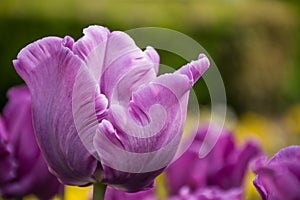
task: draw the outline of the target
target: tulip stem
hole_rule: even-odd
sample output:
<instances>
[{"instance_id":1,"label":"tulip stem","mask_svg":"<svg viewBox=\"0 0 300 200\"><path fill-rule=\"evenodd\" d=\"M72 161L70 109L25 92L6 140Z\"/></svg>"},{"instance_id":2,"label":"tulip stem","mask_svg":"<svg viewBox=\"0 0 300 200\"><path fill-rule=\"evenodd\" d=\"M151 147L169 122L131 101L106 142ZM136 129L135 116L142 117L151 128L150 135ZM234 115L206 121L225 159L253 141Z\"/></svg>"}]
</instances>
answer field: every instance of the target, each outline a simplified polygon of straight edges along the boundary
<instances>
[{"instance_id":1,"label":"tulip stem","mask_svg":"<svg viewBox=\"0 0 300 200\"><path fill-rule=\"evenodd\" d=\"M93 200L104 200L105 191L106 189L106 185L102 184L98 182L94 184L93 191Z\"/></svg>"}]
</instances>

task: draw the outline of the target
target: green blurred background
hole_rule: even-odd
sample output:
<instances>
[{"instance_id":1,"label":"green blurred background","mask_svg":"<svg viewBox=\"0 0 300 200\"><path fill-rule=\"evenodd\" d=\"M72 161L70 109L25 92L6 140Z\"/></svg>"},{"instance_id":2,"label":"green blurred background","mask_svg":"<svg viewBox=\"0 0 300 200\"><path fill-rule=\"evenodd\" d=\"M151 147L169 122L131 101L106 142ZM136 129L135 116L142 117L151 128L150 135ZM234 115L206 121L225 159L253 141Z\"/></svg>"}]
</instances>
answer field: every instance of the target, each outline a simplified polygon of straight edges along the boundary
<instances>
[{"instance_id":1,"label":"green blurred background","mask_svg":"<svg viewBox=\"0 0 300 200\"><path fill-rule=\"evenodd\" d=\"M76 39L82 36L82 29L92 24L107 26L111 30L126 30L139 27L155 26L173 29L181 32L195 39L208 51L220 70L225 84L230 112L228 119L228 126L232 127L240 141L250 137L256 138L270 155L287 145L300 143L300 19L300 1L250 0L209 0L205 1L187 0L156 0L148 1L136 0L132 1L120 0L106 1L88 0L84 1L76 0L22 0L0 0L0 108L3 108L6 101L6 92L9 87L22 83L12 65L12 60L16 58L18 52L26 45L36 40L49 35L62 36L69 35ZM188 62L178 57L164 51L159 51L162 63L177 68ZM210 99L203 81L195 88L200 104L209 105Z\"/></svg>"}]
</instances>

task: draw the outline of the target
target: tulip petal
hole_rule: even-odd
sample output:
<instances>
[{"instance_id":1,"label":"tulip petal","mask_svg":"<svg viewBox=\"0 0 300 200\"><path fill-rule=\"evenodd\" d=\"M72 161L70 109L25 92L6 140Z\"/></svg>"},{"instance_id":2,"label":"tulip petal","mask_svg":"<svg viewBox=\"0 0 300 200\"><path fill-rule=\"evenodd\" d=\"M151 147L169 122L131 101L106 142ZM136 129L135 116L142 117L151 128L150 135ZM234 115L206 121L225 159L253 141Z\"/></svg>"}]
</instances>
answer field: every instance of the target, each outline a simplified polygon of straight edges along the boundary
<instances>
[{"instance_id":1,"label":"tulip petal","mask_svg":"<svg viewBox=\"0 0 300 200\"><path fill-rule=\"evenodd\" d=\"M50 174L44 161L41 154L39 154L36 159L35 164L30 171L25 174L21 179L17 181L13 181L4 185L1 190L3 197L8 198L13 198L20 197L20 198L30 194L34 194L41 199L49 199L57 193L58 189L61 185L59 184L54 176Z\"/></svg>"},{"instance_id":2,"label":"tulip petal","mask_svg":"<svg viewBox=\"0 0 300 200\"><path fill-rule=\"evenodd\" d=\"M227 190L223 190L217 187L210 187L198 188L196 192L191 192L188 187L184 187L179 191L179 195L173 196L168 200L187 200L185 199L192 200L242 200L243 198L243 192L241 188L235 188Z\"/></svg>"},{"instance_id":3,"label":"tulip petal","mask_svg":"<svg viewBox=\"0 0 300 200\"><path fill-rule=\"evenodd\" d=\"M274 157L270 160L269 164L274 163L288 161L294 162L300 164L300 147L298 146L289 146L289 147L281 149L278 153L274 155Z\"/></svg>"},{"instance_id":4,"label":"tulip petal","mask_svg":"<svg viewBox=\"0 0 300 200\"><path fill-rule=\"evenodd\" d=\"M258 160L256 162L253 169L257 175L253 183L264 200L283 199L298 199L300 195L299 187L300 183L300 146L289 146L279 151L270 161L266 162L264 158L262 157Z\"/></svg>"},{"instance_id":5,"label":"tulip petal","mask_svg":"<svg viewBox=\"0 0 300 200\"><path fill-rule=\"evenodd\" d=\"M226 165L222 167L222 168L218 170L215 176L216 178L213 180L215 184L219 185L222 189L227 189L235 187L239 187L243 183L243 179L245 175L247 168L247 167L251 160L252 160L257 156L259 155L261 151L257 144L253 142L250 141L245 144L244 148L239 150L235 150L236 153L234 154L226 160L225 161Z\"/></svg>"},{"instance_id":6,"label":"tulip petal","mask_svg":"<svg viewBox=\"0 0 300 200\"><path fill-rule=\"evenodd\" d=\"M77 55L84 61L90 70L91 73L98 82L101 77L101 93L105 94L110 100L111 91L114 86L124 74L136 67L149 67L150 64L156 73L158 70L159 60L159 56L153 48L149 47L143 52L136 46L134 42L127 34L118 31L110 33L108 29L100 26L91 26L83 30L85 35L74 44L73 51ZM103 87L104 85L108 87Z\"/></svg>"},{"instance_id":7,"label":"tulip petal","mask_svg":"<svg viewBox=\"0 0 300 200\"><path fill-rule=\"evenodd\" d=\"M36 140L34 134L32 123L31 102L30 94L28 88L25 86L19 86L10 89L7 94L9 100L4 109L3 114L3 119L5 123L7 130L9 133L9 141L11 145L19 148L14 148L14 156L17 161L23 164L20 166L18 166L18 174L24 174L28 173L31 169L33 160L34 162L39 152L39 148L36 142L31 142ZM28 149L25 152L24 149ZM27 146L30 145L30 148Z\"/></svg>"},{"instance_id":8,"label":"tulip petal","mask_svg":"<svg viewBox=\"0 0 300 200\"><path fill-rule=\"evenodd\" d=\"M155 78L156 73L155 72L158 68L158 63L157 63L159 59L158 55L153 48L149 47L144 52L137 47L132 39L125 33L116 31L111 33L106 45L105 61L103 65L103 72L101 75L101 79L100 83L101 93L105 94L108 99L111 100L114 92L115 94L116 101L122 102L122 99L128 100L128 94L131 95L132 91L136 90L140 86L145 83L147 83L151 80ZM131 77L132 79L130 83L126 83ZM121 87L126 82L125 88ZM134 70L134 72L130 71Z\"/></svg>"},{"instance_id":9,"label":"tulip petal","mask_svg":"<svg viewBox=\"0 0 300 200\"><path fill-rule=\"evenodd\" d=\"M172 156L168 150L163 150L163 149L158 152L140 153L142 154L125 151L124 148L120 148L114 144L108 139L107 135L114 135L116 140L118 140L118 136L110 121L104 120L100 123L98 132L94 138L94 145L101 161L103 172L102 182L108 184L114 185L126 191L133 192L152 187L152 182L155 177L162 172L164 167L168 164L172 158ZM122 141L118 141L122 146Z\"/></svg>"},{"instance_id":10,"label":"tulip petal","mask_svg":"<svg viewBox=\"0 0 300 200\"><path fill-rule=\"evenodd\" d=\"M42 151L52 172L61 179L64 183L74 185L84 185L93 181L92 176L97 166L97 160L93 158L85 148L82 143L77 133L74 123L72 113L72 92L76 74L82 65L82 61L78 57L74 55L70 49L70 38L63 39L54 37L48 37L31 44L26 47L18 54L18 58L14 61L14 65L17 71L27 84L31 92L34 127L39 145L43 147ZM89 163L83 165L82 163Z\"/></svg>"},{"instance_id":11,"label":"tulip petal","mask_svg":"<svg viewBox=\"0 0 300 200\"><path fill-rule=\"evenodd\" d=\"M88 28L84 29L83 34L84 32L84 36L77 41L74 45L73 50L74 54L78 55L86 64L90 71L92 76L93 74L93 78L99 82L100 76L104 69L104 63L106 59L107 51L108 37L109 39L110 32L107 28L99 26L89 26Z\"/></svg>"},{"instance_id":12,"label":"tulip petal","mask_svg":"<svg viewBox=\"0 0 300 200\"><path fill-rule=\"evenodd\" d=\"M6 177L13 172L13 179L8 180L1 185L1 179L0 182L0 186L1 194L6 198L21 198L24 196L31 194L36 194L41 199L48 199L56 194L61 185L53 175L49 173L47 165L45 163L35 139L34 131L32 125L31 102L30 94L28 88L25 86L19 86L10 89L7 94L8 102L4 108L3 114L3 118L0 119L0 136L3 131L7 131L6 142L8 149L8 154L11 158L12 163L6 162L10 160L1 157L0 162L0 177L2 173L6 173Z\"/></svg>"},{"instance_id":13,"label":"tulip petal","mask_svg":"<svg viewBox=\"0 0 300 200\"><path fill-rule=\"evenodd\" d=\"M12 180L16 175L16 165L15 161L13 157L13 154L11 146L8 144L8 140L7 131L4 126L2 117L0 115L0 164L0 187L1 189L1 185L6 183L7 182Z\"/></svg>"},{"instance_id":14,"label":"tulip petal","mask_svg":"<svg viewBox=\"0 0 300 200\"><path fill-rule=\"evenodd\" d=\"M106 42L110 33L110 32L107 28L99 26L93 25L95 26L90 26L87 28L83 29L84 36L81 38L74 44L73 49L74 54L78 55L82 60L87 60L89 55L100 45ZM103 56L99 55L99 57L105 57ZM103 63L103 61L99 63ZM106 51L102 52L105 53L105 52Z\"/></svg>"}]
</instances>

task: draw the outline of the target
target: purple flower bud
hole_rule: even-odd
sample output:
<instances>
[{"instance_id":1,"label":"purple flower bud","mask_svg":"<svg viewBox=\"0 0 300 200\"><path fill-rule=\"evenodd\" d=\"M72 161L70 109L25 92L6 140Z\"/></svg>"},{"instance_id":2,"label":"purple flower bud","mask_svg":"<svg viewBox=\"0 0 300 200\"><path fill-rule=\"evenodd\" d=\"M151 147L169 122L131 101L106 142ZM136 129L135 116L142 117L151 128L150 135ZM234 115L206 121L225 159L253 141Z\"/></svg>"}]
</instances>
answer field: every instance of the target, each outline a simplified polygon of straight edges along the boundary
<instances>
[{"instance_id":1,"label":"purple flower bud","mask_svg":"<svg viewBox=\"0 0 300 200\"><path fill-rule=\"evenodd\" d=\"M172 195L177 195L178 191L183 187L188 187L192 194L200 188L217 187L223 190L228 190L242 187L243 179L249 163L252 159L260 153L259 147L254 143L250 141L245 144L243 148L236 148L232 134L226 130L223 130L215 145L206 157L200 159L199 156L200 147L204 145L204 140L208 133L208 126L202 126L199 130L192 144L186 152L176 161L169 166L166 171L168 183L170 186L170 191ZM219 137L215 134L209 137Z\"/></svg>"},{"instance_id":2,"label":"purple flower bud","mask_svg":"<svg viewBox=\"0 0 300 200\"><path fill-rule=\"evenodd\" d=\"M168 199L171 200L242 200L243 198L243 193L241 188L236 188L227 190L223 190L219 188L215 187L204 188L200 188L193 193L192 194L188 187L184 187L180 189L179 194Z\"/></svg>"},{"instance_id":3,"label":"purple flower bud","mask_svg":"<svg viewBox=\"0 0 300 200\"><path fill-rule=\"evenodd\" d=\"M12 147L9 143L8 138L7 131L4 125L2 117L0 119L0 186L12 180L16 175L16 164L13 156L13 152Z\"/></svg>"},{"instance_id":4,"label":"purple flower bud","mask_svg":"<svg viewBox=\"0 0 300 200\"><path fill-rule=\"evenodd\" d=\"M48 199L58 193L61 184L57 180L57 178L50 173L36 142L32 123L31 102L29 90L24 86L11 88L8 93L8 98L9 100L3 111L3 115L0 119L0 192L3 197L8 198L18 198L26 195L33 194L42 199Z\"/></svg>"},{"instance_id":5,"label":"purple flower bud","mask_svg":"<svg viewBox=\"0 0 300 200\"><path fill-rule=\"evenodd\" d=\"M242 188L236 188L228 190L223 190L219 188L215 187L205 188L200 188L194 192L192 194L188 187L184 187L182 188L181 188L177 195L170 197L166 198L169 200L242 200L243 196ZM109 187L108 187L105 194L105 200L156 200L160 199L155 195L154 189L139 192L135 193L128 193Z\"/></svg>"},{"instance_id":6,"label":"purple flower bud","mask_svg":"<svg viewBox=\"0 0 300 200\"><path fill-rule=\"evenodd\" d=\"M256 188L260 194L263 200L279 200L284 199L295 200L300 198L300 146L290 146L280 150L273 158L266 162L266 157L262 157L255 162L253 169L257 175L253 182Z\"/></svg>"},{"instance_id":7,"label":"purple flower bud","mask_svg":"<svg viewBox=\"0 0 300 200\"><path fill-rule=\"evenodd\" d=\"M118 31L112 32L101 26L91 26L84 30L84 36L76 42L70 37L61 38L55 37L48 37L30 44L21 51L14 63L15 68L19 75L24 79L30 90L32 98L33 116L33 121L37 139L43 154L51 170L60 180L66 184L83 186L98 181L132 192L152 187L152 181L172 160L177 149L185 123L189 91L193 85L209 67L209 59L204 55L200 55L198 59L184 66L179 70L171 74L167 74L157 77L159 57L155 50L149 46L144 52L136 46L134 42L127 34Z\"/></svg>"}]
</instances>

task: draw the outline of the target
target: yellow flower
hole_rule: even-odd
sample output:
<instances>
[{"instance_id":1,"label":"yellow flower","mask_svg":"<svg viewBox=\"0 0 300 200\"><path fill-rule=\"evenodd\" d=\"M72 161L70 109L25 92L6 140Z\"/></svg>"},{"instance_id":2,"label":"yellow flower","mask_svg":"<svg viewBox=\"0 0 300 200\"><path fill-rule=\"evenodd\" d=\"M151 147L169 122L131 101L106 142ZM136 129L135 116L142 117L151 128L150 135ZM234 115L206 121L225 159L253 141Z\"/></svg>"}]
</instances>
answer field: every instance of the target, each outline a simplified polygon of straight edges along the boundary
<instances>
[{"instance_id":1,"label":"yellow flower","mask_svg":"<svg viewBox=\"0 0 300 200\"><path fill-rule=\"evenodd\" d=\"M248 113L241 116L239 121L235 128L234 132L236 136L238 142L243 143L243 141L250 139L258 141L261 145L264 151L265 151L270 155L272 155L287 144L287 136L285 132L281 129L280 124L273 121L264 116L254 113Z\"/></svg>"},{"instance_id":2,"label":"yellow flower","mask_svg":"<svg viewBox=\"0 0 300 200\"><path fill-rule=\"evenodd\" d=\"M85 187L67 186L65 188L65 200L86 200L91 199L92 187L93 186Z\"/></svg>"}]
</instances>

